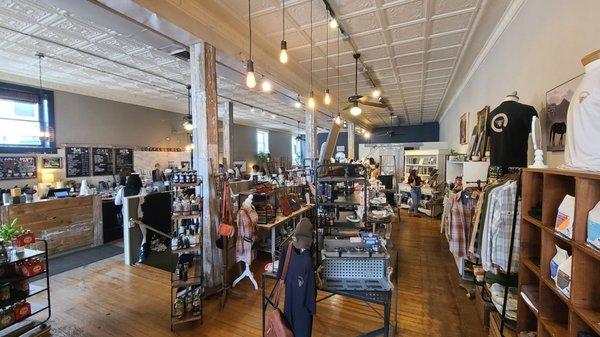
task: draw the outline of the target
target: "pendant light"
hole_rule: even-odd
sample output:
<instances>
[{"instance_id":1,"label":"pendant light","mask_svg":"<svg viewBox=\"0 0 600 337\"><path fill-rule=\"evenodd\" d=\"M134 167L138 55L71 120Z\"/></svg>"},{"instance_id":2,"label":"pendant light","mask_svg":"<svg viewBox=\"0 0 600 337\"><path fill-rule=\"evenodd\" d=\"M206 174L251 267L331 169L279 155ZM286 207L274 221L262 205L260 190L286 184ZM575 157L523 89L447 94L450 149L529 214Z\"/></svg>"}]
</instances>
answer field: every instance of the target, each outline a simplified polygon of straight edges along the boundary
<instances>
[{"instance_id":1,"label":"pendant light","mask_svg":"<svg viewBox=\"0 0 600 337\"><path fill-rule=\"evenodd\" d=\"M191 100L191 85L187 85L186 88L187 88L188 108L188 113L186 117L185 115L183 126L186 131L191 132L194 128L192 121Z\"/></svg>"},{"instance_id":2,"label":"pendant light","mask_svg":"<svg viewBox=\"0 0 600 337\"><path fill-rule=\"evenodd\" d=\"M328 29L324 29L326 30L326 89L324 97L324 104L326 105L330 105L331 103L331 99L329 89L329 76L328 78L329 65L328 60L329 62L329 50ZM326 17L328 17L328 13L326 9Z\"/></svg>"},{"instance_id":3,"label":"pendant light","mask_svg":"<svg viewBox=\"0 0 600 337\"><path fill-rule=\"evenodd\" d=\"M266 78L262 80L261 86L261 90L266 93L270 93L272 90L272 85Z\"/></svg>"},{"instance_id":4,"label":"pendant light","mask_svg":"<svg viewBox=\"0 0 600 337\"><path fill-rule=\"evenodd\" d=\"M353 106L350 110L350 112L353 116L357 116L361 114L362 113L362 109L360 108L358 103L358 99L354 101ZM357 88L357 84L358 64L358 59L361 55L356 53L355 55L354 53L355 63L355 97L358 97Z\"/></svg>"},{"instance_id":5,"label":"pendant light","mask_svg":"<svg viewBox=\"0 0 600 337\"><path fill-rule=\"evenodd\" d=\"M312 85L313 67L313 0L310 0L310 92L307 104L309 108L314 110L316 105L314 97L314 94Z\"/></svg>"},{"instance_id":6,"label":"pendant light","mask_svg":"<svg viewBox=\"0 0 600 337\"><path fill-rule=\"evenodd\" d=\"M340 69L339 71L340 65L340 32L341 31L337 30L338 35L337 40L337 49L336 72L337 78L336 82L337 92L337 98L336 96L337 102L337 114L336 121L335 119L336 124L341 125L342 121L340 114ZM334 17L331 21L335 21ZM337 20L336 23L337 25Z\"/></svg>"},{"instance_id":7,"label":"pendant light","mask_svg":"<svg viewBox=\"0 0 600 337\"><path fill-rule=\"evenodd\" d=\"M42 114L45 108L44 96L43 94L42 75L42 59L46 56L42 53L38 51L35 55L38 59L39 81L39 104L38 102L40 116ZM47 141L51 139L51 135L48 124L40 125L40 133L39 138L43 141Z\"/></svg>"},{"instance_id":8,"label":"pendant light","mask_svg":"<svg viewBox=\"0 0 600 337\"><path fill-rule=\"evenodd\" d=\"M280 52L279 59L281 63L286 64L288 61L287 46L287 42L285 39L285 0L283 0L282 3L282 35L281 48Z\"/></svg>"},{"instance_id":9,"label":"pendant light","mask_svg":"<svg viewBox=\"0 0 600 337\"><path fill-rule=\"evenodd\" d=\"M254 65L252 59L252 44L251 40L252 36L251 21L251 7L250 0L248 0L248 12L249 34L249 58L247 61L247 66L246 83L247 87L253 89L256 85L256 80L254 72Z\"/></svg>"}]
</instances>

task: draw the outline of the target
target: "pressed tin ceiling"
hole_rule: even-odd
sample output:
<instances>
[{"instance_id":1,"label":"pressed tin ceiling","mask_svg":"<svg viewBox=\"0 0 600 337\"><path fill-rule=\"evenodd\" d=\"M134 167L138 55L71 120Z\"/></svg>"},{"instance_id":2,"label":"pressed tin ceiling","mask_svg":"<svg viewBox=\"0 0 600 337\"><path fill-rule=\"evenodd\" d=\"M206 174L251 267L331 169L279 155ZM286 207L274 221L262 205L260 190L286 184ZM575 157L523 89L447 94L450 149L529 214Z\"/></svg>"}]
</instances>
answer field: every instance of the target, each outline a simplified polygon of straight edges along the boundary
<instances>
[{"instance_id":1,"label":"pressed tin ceiling","mask_svg":"<svg viewBox=\"0 0 600 337\"><path fill-rule=\"evenodd\" d=\"M185 113L188 107L187 94L185 86L190 80L189 62L167 53L175 48L164 41L155 41L150 45L135 39L131 36L80 18L45 1L25 0L0 0L0 80L27 84L37 86L39 73L37 51L47 55L42 61L43 85L48 88L72 92L156 108ZM296 132L298 120L304 122L304 111L293 107L291 100L276 93L266 94L256 91L250 91L240 81L236 82L222 76L218 76L218 92L222 101L232 98L251 106L234 103L234 119L235 123ZM318 125L322 128L330 124L328 116L319 113ZM218 111L223 114L222 102ZM253 112L249 106L257 107ZM271 112L277 114L274 119Z\"/></svg>"},{"instance_id":2,"label":"pressed tin ceiling","mask_svg":"<svg viewBox=\"0 0 600 337\"><path fill-rule=\"evenodd\" d=\"M338 16L343 28L347 31L374 79L390 104L393 112L402 117L402 124L416 124L435 121L437 111L459 60L481 4L481 0L401 0L397 1L377 0L328 0L331 6ZM286 38L290 57L296 60L310 71L310 0L287 0L286 5ZM252 20L256 34L264 34L274 45L278 45L281 39L282 8L280 0L261 0L252 2ZM325 88L326 76L327 17L323 0L313 0L313 40L316 45L314 63L314 74L321 86ZM353 49L349 41L342 41L340 49L340 96L344 99L354 93L354 71ZM329 86L335 93L337 63L335 31L329 28ZM242 20L247 20L247 0L230 0L218 2ZM389 111L382 109L370 109L362 116L376 126L389 123ZM369 95L373 88L367 77L359 75L358 86L359 94Z\"/></svg>"},{"instance_id":3,"label":"pressed tin ceiling","mask_svg":"<svg viewBox=\"0 0 600 337\"><path fill-rule=\"evenodd\" d=\"M49 4L54 1L14 0L0 0L0 25L11 30L0 28L0 79L36 84L37 60L33 55L39 50L50 56L44 60L44 81L48 87L185 113L188 101L182 84L189 81L189 63L168 54L174 47L138 41L134 36L90 22ZM434 121L440 105L473 30L475 19L482 7L482 0L413 0L409 1L365 0L328 0L332 7L379 87L390 104L391 111L402 118L395 123L412 124ZM293 108L291 98L277 93L267 94L248 90L243 84L243 77L222 76L218 67L218 91L222 101L231 98L268 110L264 115L243 105L234 103L234 119L239 123L295 131L296 120L304 121L304 111ZM309 0L286 0L286 35L290 58L308 71L310 66ZM277 50L281 39L281 0L252 0L253 34L263 35ZM324 89L326 78L325 46L326 18L323 0L314 0L314 38L315 44L314 74L316 85ZM339 70L342 102L353 93L354 71L353 49L349 41L342 40ZM188 0L193 1L212 1L228 11L240 22L247 22L247 0ZM329 87L335 94L337 64L334 30L329 30ZM389 111L382 109L367 109L361 116L369 125L380 126L389 124ZM368 95L372 88L366 77L359 74L359 94ZM109 61L34 38L42 38L110 59ZM330 121L326 114L320 113L318 123L321 128L329 127ZM129 81L109 73L123 74L139 81ZM271 118L270 111L286 117ZM89 65L84 68L67 62ZM13 31L35 36L30 37Z\"/></svg>"}]
</instances>

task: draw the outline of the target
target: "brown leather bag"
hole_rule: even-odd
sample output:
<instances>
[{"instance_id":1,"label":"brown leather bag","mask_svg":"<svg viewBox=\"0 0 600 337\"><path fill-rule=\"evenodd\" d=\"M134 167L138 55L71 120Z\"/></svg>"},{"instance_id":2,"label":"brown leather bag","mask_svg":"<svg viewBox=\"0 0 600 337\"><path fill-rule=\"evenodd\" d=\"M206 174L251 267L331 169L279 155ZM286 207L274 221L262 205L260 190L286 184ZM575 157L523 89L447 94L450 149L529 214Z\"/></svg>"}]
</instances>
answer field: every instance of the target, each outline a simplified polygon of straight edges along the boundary
<instances>
[{"instance_id":1,"label":"brown leather bag","mask_svg":"<svg viewBox=\"0 0 600 337\"><path fill-rule=\"evenodd\" d=\"M287 195L283 193L282 193L278 195L279 206L284 216L288 216L292 214L293 212L292 208L289 202Z\"/></svg>"},{"instance_id":2,"label":"brown leather bag","mask_svg":"<svg viewBox=\"0 0 600 337\"><path fill-rule=\"evenodd\" d=\"M274 309L270 314L267 321L264 337L294 337L293 333L290 329L284 315L279 308L279 304L280 294L283 289L285 289L285 280L287 273L293 247L291 243L290 243L287 250L282 273L281 278L277 280L277 282L272 303L273 303Z\"/></svg>"},{"instance_id":3,"label":"brown leather bag","mask_svg":"<svg viewBox=\"0 0 600 337\"><path fill-rule=\"evenodd\" d=\"M232 225L233 221L233 216L230 203L231 203L230 196L230 190L228 181L225 181L223 187L223 194L221 208L221 217L219 226L218 231L220 236L225 237L232 237L235 232L235 227Z\"/></svg>"}]
</instances>

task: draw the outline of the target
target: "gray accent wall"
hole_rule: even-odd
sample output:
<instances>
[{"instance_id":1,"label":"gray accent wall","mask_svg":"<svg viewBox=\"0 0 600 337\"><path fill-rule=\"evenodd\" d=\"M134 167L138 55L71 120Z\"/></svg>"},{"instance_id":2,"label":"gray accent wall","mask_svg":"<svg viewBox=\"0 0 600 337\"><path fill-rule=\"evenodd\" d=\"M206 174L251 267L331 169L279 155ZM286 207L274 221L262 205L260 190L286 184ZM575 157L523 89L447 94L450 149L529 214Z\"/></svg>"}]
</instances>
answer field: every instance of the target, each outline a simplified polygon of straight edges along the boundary
<instances>
[{"instance_id":1,"label":"gray accent wall","mask_svg":"<svg viewBox=\"0 0 600 337\"><path fill-rule=\"evenodd\" d=\"M259 129L255 127L234 124L233 141L233 160L246 160L248 169L255 163L257 162L257 150L256 131ZM291 133L269 130L269 150L272 157L284 156L291 157L292 135Z\"/></svg>"}]
</instances>

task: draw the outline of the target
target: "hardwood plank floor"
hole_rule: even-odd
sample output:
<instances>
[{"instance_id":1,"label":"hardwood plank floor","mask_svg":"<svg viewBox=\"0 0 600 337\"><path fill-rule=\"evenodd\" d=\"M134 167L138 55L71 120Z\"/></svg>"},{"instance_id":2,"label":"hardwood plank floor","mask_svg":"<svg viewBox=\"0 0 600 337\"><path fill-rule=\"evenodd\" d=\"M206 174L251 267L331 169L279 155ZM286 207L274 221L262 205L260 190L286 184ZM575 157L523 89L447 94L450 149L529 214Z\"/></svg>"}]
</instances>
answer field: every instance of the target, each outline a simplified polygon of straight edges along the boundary
<instances>
[{"instance_id":1,"label":"hardwood plank floor","mask_svg":"<svg viewBox=\"0 0 600 337\"><path fill-rule=\"evenodd\" d=\"M51 277L53 312L51 322L54 337L95 336L101 337L156 336L261 336L260 291L255 291L246 280L235 289L244 294L245 298L229 298L224 311L220 313L218 297L205 301L204 324L194 323L178 326L174 332L170 331L169 306L170 300L168 274L145 266L135 267L124 266L121 255ZM398 313L398 335L404 337L436 336L453 337L485 337L483 328L477 317L473 301L467 299L464 291L457 286L458 281L456 269L445 242L439 232L439 221L426 218L408 218L404 212L402 221L394 227L395 245L399 252ZM355 336L378 328L382 325L380 317L362 302L338 296L334 296L318 304L313 327L313 336L325 336L338 337Z\"/></svg>"}]
</instances>

